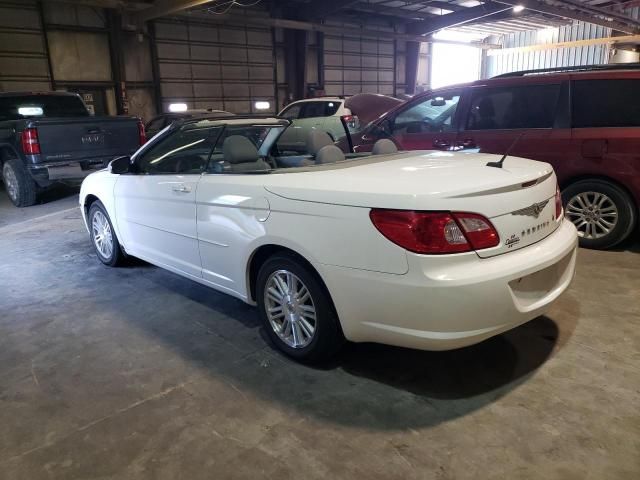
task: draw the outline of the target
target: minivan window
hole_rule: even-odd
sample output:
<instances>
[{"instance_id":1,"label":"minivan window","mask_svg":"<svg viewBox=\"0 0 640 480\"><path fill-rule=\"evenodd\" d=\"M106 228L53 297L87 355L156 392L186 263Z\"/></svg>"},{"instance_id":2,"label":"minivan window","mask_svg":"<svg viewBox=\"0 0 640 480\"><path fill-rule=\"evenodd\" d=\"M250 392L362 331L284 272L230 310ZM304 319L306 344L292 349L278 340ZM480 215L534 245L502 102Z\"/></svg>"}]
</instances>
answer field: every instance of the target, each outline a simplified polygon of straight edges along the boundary
<instances>
[{"instance_id":1,"label":"minivan window","mask_svg":"<svg viewBox=\"0 0 640 480\"><path fill-rule=\"evenodd\" d=\"M392 129L392 134L407 134L429 132L444 132L453 130L452 122L460 97L458 94L441 94L439 95L429 96L422 101L413 105L409 108L398 114L393 122Z\"/></svg>"},{"instance_id":2,"label":"minivan window","mask_svg":"<svg viewBox=\"0 0 640 480\"><path fill-rule=\"evenodd\" d=\"M577 128L600 127L631 127L640 126L640 101L637 96L640 88L640 80L632 79L621 79L619 80L578 80L572 82L572 127Z\"/></svg>"},{"instance_id":3,"label":"minivan window","mask_svg":"<svg viewBox=\"0 0 640 480\"><path fill-rule=\"evenodd\" d=\"M512 87L502 87L480 88L473 92L469 113L466 125L466 130L522 129L527 128L552 128L558 101L560 88L560 84L541 84Z\"/></svg>"}]
</instances>

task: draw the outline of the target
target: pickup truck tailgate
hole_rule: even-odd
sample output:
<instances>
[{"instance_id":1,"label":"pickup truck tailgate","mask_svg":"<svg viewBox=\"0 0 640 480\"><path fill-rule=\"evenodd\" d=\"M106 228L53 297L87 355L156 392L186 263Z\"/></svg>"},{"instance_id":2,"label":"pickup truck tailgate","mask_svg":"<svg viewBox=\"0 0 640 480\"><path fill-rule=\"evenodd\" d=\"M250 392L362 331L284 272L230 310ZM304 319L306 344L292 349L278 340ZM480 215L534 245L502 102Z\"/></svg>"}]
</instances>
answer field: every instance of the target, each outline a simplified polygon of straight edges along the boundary
<instances>
[{"instance_id":1,"label":"pickup truck tailgate","mask_svg":"<svg viewBox=\"0 0 640 480\"><path fill-rule=\"evenodd\" d=\"M47 163L52 162L89 160L99 158L106 158L133 153L139 146L139 136L136 118L126 117L86 117L77 119L61 118L52 118L36 120L36 125L41 152L42 161Z\"/></svg>"}]
</instances>

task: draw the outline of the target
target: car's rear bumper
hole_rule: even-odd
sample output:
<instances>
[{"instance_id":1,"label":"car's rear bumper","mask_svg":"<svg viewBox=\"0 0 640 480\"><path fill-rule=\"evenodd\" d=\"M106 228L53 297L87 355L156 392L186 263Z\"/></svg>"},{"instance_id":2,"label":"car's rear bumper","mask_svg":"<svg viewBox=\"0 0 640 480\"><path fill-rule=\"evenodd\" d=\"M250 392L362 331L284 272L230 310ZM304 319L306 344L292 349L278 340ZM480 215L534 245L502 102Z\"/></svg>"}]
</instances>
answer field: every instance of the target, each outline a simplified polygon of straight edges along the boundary
<instances>
[{"instance_id":1,"label":"car's rear bumper","mask_svg":"<svg viewBox=\"0 0 640 480\"><path fill-rule=\"evenodd\" d=\"M537 243L519 250L490 258L479 258L475 253L439 256L408 254L409 272L403 276L333 266L321 265L321 271L334 301L346 338L357 342L374 342L427 350L446 350L473 344L517 326L545 313L556 299L566 290L574 276L577 244L576 230L571 222L564 221L555 232Z\"/></svg>"}]
</instances>

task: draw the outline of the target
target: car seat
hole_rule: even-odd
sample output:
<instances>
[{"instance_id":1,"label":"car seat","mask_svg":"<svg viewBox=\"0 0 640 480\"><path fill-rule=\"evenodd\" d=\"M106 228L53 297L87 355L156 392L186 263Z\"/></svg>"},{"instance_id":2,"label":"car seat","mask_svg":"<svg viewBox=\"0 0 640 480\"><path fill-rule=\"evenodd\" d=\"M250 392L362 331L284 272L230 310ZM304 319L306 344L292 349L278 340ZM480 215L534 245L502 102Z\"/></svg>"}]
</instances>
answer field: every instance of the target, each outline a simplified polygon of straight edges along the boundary
<instances>
[{"instance_id":1,"label":"car seat","mask_svg":"<svg viewBox=\"0 0 640 480\"><path fill-rule=\"evenodd\" d=\"M345 160L345 154L336 145L330 144L331 145L326 145L319 149L315 156L315 163L318 164L336 163L336 162Z\"/></svg>"},{"instance_id":2,"label":"car seat","mask_svg":"<svg viewBox=\"0 0 640 480\"><path fill-rule=\"evenodd\" d=\"M392 140L388 139L378 139L374 144L372 148L372 155L381 155L397 153L398 149L396 145Z\"/></svg>"},{"instance_id":3,"label":"car seat","mask_svg":"<svg viewBox=\"0 0 640 480\"><path fill-rule=\"evenodd\" d=\"M216 164L216 171L219 173L237 173L266 170L270 169L269 165L260 157L257 149L253 143L246 137L239 135L232 135L225 139L222 147L224 162Z\"/></svg>"}]
</instances>

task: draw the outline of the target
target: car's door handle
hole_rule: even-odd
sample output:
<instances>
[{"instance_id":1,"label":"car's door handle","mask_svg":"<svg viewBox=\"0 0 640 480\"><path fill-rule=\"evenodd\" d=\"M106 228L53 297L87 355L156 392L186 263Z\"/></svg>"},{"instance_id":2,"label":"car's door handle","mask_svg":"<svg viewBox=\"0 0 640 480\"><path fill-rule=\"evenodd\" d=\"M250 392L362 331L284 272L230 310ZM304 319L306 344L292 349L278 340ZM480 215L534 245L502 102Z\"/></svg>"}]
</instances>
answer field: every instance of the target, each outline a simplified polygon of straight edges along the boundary
<instances>
[{"instance_id":1,"label":"car's door handle","mask_svg":"<svg viewBox=\"0 0 640 480\"><path fill-rule=\"evenodd\" d=\"M191 188L183 184L179 185L175 185L171 187L174 192L187 193L191 192Z\"/></svg>"}]
</instances>

